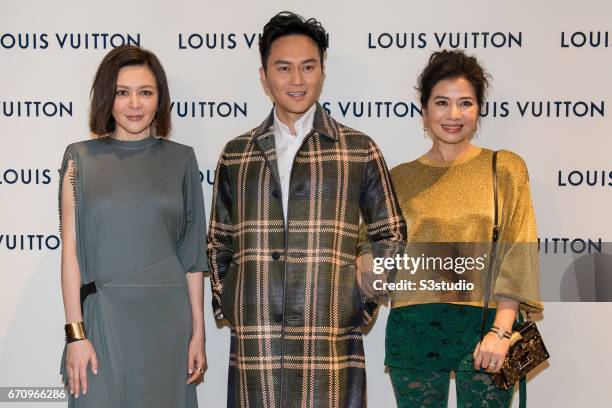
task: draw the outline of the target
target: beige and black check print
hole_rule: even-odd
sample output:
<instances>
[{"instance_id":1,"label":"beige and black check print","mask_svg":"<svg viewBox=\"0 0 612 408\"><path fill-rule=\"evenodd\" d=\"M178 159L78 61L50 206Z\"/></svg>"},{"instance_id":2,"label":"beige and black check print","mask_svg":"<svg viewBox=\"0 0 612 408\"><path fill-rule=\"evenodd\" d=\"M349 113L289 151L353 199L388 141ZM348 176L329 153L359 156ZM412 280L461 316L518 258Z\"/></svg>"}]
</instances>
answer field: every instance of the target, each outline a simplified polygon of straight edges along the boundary
<instances>
[{"instance_id":1,"label":"beige and black check print","mask_svg":"<svg viewBox=\"0 0 612 408\"><path fill-rule=\"evenodd\" d=\"M403 252L406 228L383 157L375 143L366 135L339 124L317 104L313 130L305 139L295 158L290 181L288 222L285 230L271 115L257 128L229 142L222 153L216 171L208 245L215 317L219 319L227 318L232 326L228 398L229 407L362 407L366 405L365 363L361 327L372 315L377 305L375 300L364 299L356 283L355 258L359 230L360 214L367 225L373 256L393 256Z\"/></svg>"}]
</instances>

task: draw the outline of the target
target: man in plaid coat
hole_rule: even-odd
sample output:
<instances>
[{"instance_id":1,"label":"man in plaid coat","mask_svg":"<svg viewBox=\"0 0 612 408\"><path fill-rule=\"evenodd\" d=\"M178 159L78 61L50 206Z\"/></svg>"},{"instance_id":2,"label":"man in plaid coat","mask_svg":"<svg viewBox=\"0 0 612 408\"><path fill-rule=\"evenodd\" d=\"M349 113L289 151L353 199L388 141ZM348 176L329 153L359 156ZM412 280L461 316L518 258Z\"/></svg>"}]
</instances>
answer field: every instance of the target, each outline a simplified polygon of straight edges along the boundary
<instances>
[{"instance_id":1,"label":"man in plaid coat","mask_svg":"<svg viewBox=\"0 0 612 408\"><path fill-rule=\"evenodd\" d=\"M392 257L403 252L406 229L385 162L376 144L366 135L341 125L329 116L316 101L322 89L324 67L323 63L327 42L324 28L314 19L306 20L294 14L285 12L277 14L265 27L259 44L262 60L261 80L275 104L272 113L260 126L232 140L225 146L218 163L214 187L208 246L215 318L228 320L232 328L228 394L228 407L366 407L365 362L361 329L377 307L376 297L366 297L357 284L355 265L360 216L366 224L373 257Z\"/></svg>"}]
</instances>

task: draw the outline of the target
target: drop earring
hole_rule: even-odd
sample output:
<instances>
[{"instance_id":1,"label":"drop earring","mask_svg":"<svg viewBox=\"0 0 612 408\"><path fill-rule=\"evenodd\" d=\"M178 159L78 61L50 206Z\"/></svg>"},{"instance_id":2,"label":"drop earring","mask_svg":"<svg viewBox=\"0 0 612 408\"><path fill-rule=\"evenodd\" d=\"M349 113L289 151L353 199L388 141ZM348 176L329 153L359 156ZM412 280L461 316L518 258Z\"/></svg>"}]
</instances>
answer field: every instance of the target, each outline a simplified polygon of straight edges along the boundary
<instances>
[{"instance_id":1,"label":"drop earring","mask_svg":"<svg viewBox=\"0 0 612 408\"><path fill-rule=\"evenodd\" d=\"M476 138L477 136L477 132L478 128L476 124L475 127L471 135L470 140Z\"/></svg>"}]
</instances>

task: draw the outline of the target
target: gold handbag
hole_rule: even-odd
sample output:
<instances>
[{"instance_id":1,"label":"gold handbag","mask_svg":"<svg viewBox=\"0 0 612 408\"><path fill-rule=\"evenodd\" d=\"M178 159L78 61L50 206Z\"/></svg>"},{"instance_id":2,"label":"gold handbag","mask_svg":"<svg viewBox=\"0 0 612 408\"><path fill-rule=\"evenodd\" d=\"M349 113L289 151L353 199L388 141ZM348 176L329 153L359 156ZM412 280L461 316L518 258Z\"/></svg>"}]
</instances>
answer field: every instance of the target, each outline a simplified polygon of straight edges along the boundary
<instances>
[{"instance_id":1,"label":"gold handbag","mask_svg":"<svg viewBox=\"0 0 612 408\"><path fill-rule=\"evenodd\" d=\"M493 380L498 387L505 390L512 388L517 381L524 379L528 372L550 357L535 323L529 319L529 315L527 313L527 321L522 321L513 331L510 338L510 347L499 372L491 375ZM484 337L487 318L493 269L499 236L498 213L497 174L496 168L497 154L496 150L493 154L493 179L494 201L494 225L492 239L492 246L485 288L483 311L481 325L481 342Z\"/></svg>"}]
</instances>

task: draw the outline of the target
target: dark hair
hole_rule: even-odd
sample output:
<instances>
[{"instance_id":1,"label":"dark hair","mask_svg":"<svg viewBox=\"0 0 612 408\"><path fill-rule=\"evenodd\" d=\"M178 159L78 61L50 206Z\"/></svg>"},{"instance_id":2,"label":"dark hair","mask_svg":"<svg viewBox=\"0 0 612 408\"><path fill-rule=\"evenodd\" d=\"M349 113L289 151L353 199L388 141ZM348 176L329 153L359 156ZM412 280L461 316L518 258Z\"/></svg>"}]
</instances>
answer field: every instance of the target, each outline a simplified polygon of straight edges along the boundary
<instances>
[{"instance_id":1,"label":"dark hair","mask_svg":"<svg viewBox=\"0 0 612 408\"><path fill-rule=\"evenodd\" d=\"M417 89L420 93L420 100L422 107L426 108L433 89L438 82L448 79L464 78L470 82L474 89L479 108L481 108L485 99L485 91L489 84L490 75L484 70L475 57L466 55L463 51L459 50L448 51L447 49L433 53L430 57L428 63L419 76Z\"/></svg>"},{"instance_id":2,"label":"dark hair","mask_svg":"<svg viewBox=\"0 0 612 408\"><path fill-rule=\"evenodd\" d=\"M112 115L112 111L116 93L116 84L120 69L127 66L147 66L155 76L158 90L158 101L155 119L155 135L166 137L169 133L171 128L170 97L166 76L163 68L157 57L152 52L133 45L124 45L113 49L106 55L100 64L95 75L90 94L91 102L89 120L90 131L99 137L115 131L115 121Z\"/></svg>"},{"instance_id":3,"label":"dark hair","mask_svg":"<svg viewBox=\"0 0 612 408\"><path fill-rule=\"evenodd\" d=\"M267 61L269 56L272 43L278 38L290 35L303 35L308 37L314 41L318 47L320 56L321 65L323 66L324 54L327 48L327 34L320 22L313 18L306 20L301 16L289 11L284 11L275 15L264 27L262 35L259 40L259 48L263 70L267 72Z\"/></svg>"}]
</instances>

